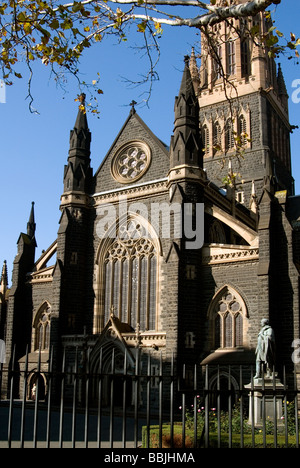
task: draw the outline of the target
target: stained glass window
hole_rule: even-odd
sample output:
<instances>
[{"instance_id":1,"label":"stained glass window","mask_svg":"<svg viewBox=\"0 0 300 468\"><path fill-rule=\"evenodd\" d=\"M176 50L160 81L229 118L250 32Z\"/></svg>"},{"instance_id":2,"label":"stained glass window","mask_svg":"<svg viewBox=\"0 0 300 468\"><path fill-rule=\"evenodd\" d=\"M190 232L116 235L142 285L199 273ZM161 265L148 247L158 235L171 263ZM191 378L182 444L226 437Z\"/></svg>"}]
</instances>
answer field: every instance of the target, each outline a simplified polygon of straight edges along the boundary
<instances>
[{"instance_id":1,"label":"stained glass window","mask_svg":"<svg viewBox=\"0 0 300 468\"><path fill-rule=\"evenodd\" d=\"M49 349L50 341L50 320L51 310L49 306L45 306L41 311L38 316L37 319L37 323L35 337L36 337L35 342L35 349L39 350L37 349L45 350Z\"/></svg>"},{"instance_id":2,"label":"stained glass window","mask_svg":"<svg viewBox=\"0 0 300 468\"><path fill-rule=\"evenodd\" d=\"M105 313L104 321L106 324L109 319L112 306L114 309L114 314L123 322L127 323L136 329L138 323L141 330L155 330L156 326L156 300L157 288L156 284L157 278L157 258L155 248L153 242L147 237L145 229L136 221L131 220L120 226L118 233L118 237L112 242L105 255L104 261Z\"/></svg>"},{"instance_id":3,"label":"stained glass window","mask_svg":"<svg viewBox=\"0 0 300 468\"><path fill-rule=\"evenodd\" d=\"M230 348L244 345L243 344L243 322L244 318L242 302L239 297L238 299L234 293L227 290L218 300L216 306L214 316L214 332L215 348Z\"/></svg>"}]
</instances>

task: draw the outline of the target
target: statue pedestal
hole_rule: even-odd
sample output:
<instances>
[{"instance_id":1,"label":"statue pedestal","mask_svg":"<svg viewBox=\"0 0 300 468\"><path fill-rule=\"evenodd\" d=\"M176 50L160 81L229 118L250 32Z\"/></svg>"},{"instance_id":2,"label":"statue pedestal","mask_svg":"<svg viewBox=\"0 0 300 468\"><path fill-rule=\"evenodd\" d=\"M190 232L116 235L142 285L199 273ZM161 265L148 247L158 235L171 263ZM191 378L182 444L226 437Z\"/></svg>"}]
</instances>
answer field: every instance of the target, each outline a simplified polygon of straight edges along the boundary
<instances>
[{"instance_id":1,"label":"statue pedestal","mask_svg":"<svg viewBox=\"0 0 300 468\"><path fill-rule=\"evenodd\" d=\"M252 383L250 383L244 387L249 390L249 417L248 424L253 425L257 428L262 428L264 423L276 421L278 429L284 428L284 424L282 419L283 413L283 392L284 386L277 377L277 373L275 376L269 377L266 375L262 378L254 378Z\"/></svg>"}]
</instances>

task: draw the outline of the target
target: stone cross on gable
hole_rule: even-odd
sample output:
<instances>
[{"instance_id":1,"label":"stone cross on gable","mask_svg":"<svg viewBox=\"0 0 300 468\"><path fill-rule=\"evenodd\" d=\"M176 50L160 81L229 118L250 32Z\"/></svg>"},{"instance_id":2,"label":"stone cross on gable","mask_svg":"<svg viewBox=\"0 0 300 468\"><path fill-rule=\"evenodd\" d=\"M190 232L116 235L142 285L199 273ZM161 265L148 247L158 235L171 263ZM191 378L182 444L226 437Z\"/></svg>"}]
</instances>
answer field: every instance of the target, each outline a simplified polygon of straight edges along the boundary
<instances>
[{"instance_id":1,"label":"stone cross on gable","mask_svg":"<svg viewBox=\"0 0 300 468\"><path fill-rule=\"evenodd\" d=\"M130 104L131 108L131 112L133 115L136 111L135 110L135 106L137 103L136 101L132 100Z\"/></svg>"}]
</instances>

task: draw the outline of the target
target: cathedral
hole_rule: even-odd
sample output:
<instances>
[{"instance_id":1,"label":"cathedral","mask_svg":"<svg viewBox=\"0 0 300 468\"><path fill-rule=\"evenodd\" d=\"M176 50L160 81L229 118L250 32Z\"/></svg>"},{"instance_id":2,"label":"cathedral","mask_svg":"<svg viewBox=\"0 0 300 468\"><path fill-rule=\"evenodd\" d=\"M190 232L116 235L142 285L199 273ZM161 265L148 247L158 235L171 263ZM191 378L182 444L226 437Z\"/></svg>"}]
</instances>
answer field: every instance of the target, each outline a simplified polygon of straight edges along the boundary
<instances>
[{"instance_id":1,"label":"cathedral","mask_svg":"<svg viewBox=\"0 0 300 468\"><path fill-rule=\"evenodd\" d=\"M186 363L187 373L195 364L220 366L221 375L228 376L227 365L255 366L255 351L261 320L267 318L274 329L276 344L276 366L279 372L284 364L291 377L295 367L292 357L294 340L299 338L300 200L295 194L291 166L288 96L281 67L243 33L243 20L216 26L227 39L218 45L218 53L226 73L226 82L220 71L220 65L203 38L200 68L194 51L184 61L184 68L174 107L174 129L169 142L163 143L139 116L133 103L129 114L98 169L94 170L90 148L91 136L84 107L84 96L73 128L70 133L70 149L62 174L63 184L57 237L39 259L34 258L36 249L34 203L31 210L26 230L19 235L10 289L4 262L0 286L0 338L6 342L6 367L11 366L12 356L22 372L25 367L25 356L28 349L28 396L35 380L39 357L44 390L47 394L47 372L50 356L56 369L61 369L63 356L66 371L73 372L77 355L81 364L88 358L91 372L97 374L101 355L101 370L111 372L113 352L115 372L123 368L125 354L128 367L133 365L138 351L146 359L151 354L153 375L158 372L160 358L167 367L173 358L176 365ZM263 31L267 26L262 13L252 19ZM232 385L237 385L239 376L231 372ZM212 375L211 386L217 380Z\"/></svg>"}]
</instances>

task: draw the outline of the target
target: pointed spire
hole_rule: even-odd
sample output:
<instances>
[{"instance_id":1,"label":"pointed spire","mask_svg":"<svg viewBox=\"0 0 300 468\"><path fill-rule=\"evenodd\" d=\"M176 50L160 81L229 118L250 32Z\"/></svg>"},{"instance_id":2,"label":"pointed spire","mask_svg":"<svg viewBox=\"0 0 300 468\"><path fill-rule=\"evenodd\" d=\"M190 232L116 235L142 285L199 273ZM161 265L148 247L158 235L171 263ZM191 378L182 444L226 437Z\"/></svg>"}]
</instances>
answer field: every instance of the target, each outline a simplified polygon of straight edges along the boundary
<instances>
[{"instance_id":1,"label":"pointed spire","mask_svg":"<svg viewBox=\"0 0 300 468\"><path fill-rule=\"evenodd\" d=\"M86 114L85 103L86 94L81 94L78 98L80 104L78 112L77 117L74 128L78 129L76 130L82 130L80 129L87 130L88 130L88 126Z\"/></svg>"},{"instance_id":2,"label":"pointed spire","mask_svg":"<svg viewBox=\"0 0 300 468\"><path fill-rule=\"evenodd\" d=\"M187 55L184 59L185 64L179 93L175 100L175 113L174 132L171 141L171 168L183 164L187 164L200 167L203 167L203 146L199 126L199 107L198 100L196 96L190 70L189 63L190 59Z\"/></svg>"},{"instance_id":3,"label":"pointed spire","mask_svg":"<svg viewBox=\"0 0 300 468\"><path fill-rule=\"evenodd\" d=\"M7 267L7 263L5 259L4 261L0 282L0 293L5 297L6 292L8 287L8 278Z\"/></svg>"},{"instance_id":4,"label":"pointed spire","mask_svg":"<svg viewBox=\"0 0 300 468\"><path fill-rule=\"evenodd\" d=\"M282 105L286 113L287 112L288 114L288 100L289 98L283 73L282 70L280 62L278 65L277 82L277 92Z\"/></svg>"},{"instance_id":5,"label":"pointed spire","mask_svg":"<svg viewBox=\"0 0 300 468\"><path fill-rule=\"evenodd\" d=\"M182 94L187 100L190 96L194 97L195 93L194 94L194 89L192 85L192 78L189 64L190 62L190 57L185 55L184 60L185 65L181 83L181 85L179 93L179 98Z\"/></svg>"},{"instance_id":6,"label":"pointed spire","mask_svg":"<svg viewBox=\"0 0 300 468\"><path fill-rule=\"evenodd\" d=\"M81 94L77 99L80 103L74 128L70 133L70 146L68 158L68 163L65 167L64 174L64 192L77 191L84 192L92 190L91 188L92 180L92 170L90 166L91 161L90 158L90 152L91 134L88 127L85 104L85 95Z\"/></svg>"},{"instance_id":7,"label":"pointed spire","mask_svg":"<svg viewBox=\"0 0 300 468\"><path fill-rule=\"evenodd\" d=\"M194 89L196 96L200 95L199 94L200 84L200 79L199 72L196 60L195 52L193 46L192 50L189 65L192 81L193 81Z\"/></svg>"},{"instance_id":8,"label":"pointed spire","mask_svg":"<svg viewBox=\"0 0 300 468\"><path fill-rule=\"evenodd\" d=\"M283 74L280 62L278 65L278 73L277 77L278 85L278 91L280 95L288 95L287 90Z\"/></svg>"},{"instance_id":9,"label":"pointed spire","mask_svg":"<svg viewBox=\"0 0 300 468\"><path fill-rule=\"evenodd\" d=\"M35 235L36 226L35 222L34 209L34 202L32 202L32 205L29 220L27 224L27 235L32 239Z\"/></svg>"},{"instance_id":10,"label":"pointed spire","mask_svg":"<svg viewBox=\"0 0 300 468\"><path fill-rule=\"evenodd\" d=\"M192 79L189 64L189 56L185 56L184 60L185 64L179 94L175 99L175 129L182 126L182 131L186 131L190 132L190 128L198 129L199 123L199 110L198 101L195 93Z\"/></svg>"},{"instance_id":11,"label":"pointed spire","mask_svg":"<svg viewBox=\"0 0 300 468\"><path fill-rule=\"evenodd\" d=\"M77 98L80 103L76 120L74 128L70 133L70 155L76 150L82 150L86 153L90 154L90 149L91 135L89 130L88 125L85 106L85 94L82 94Z\"/></svg>"}]
</instances>

